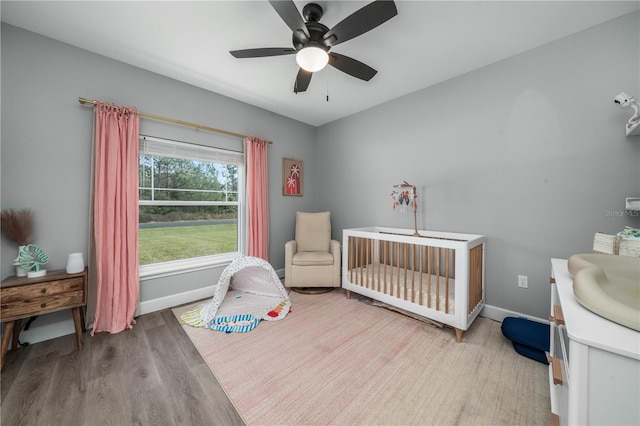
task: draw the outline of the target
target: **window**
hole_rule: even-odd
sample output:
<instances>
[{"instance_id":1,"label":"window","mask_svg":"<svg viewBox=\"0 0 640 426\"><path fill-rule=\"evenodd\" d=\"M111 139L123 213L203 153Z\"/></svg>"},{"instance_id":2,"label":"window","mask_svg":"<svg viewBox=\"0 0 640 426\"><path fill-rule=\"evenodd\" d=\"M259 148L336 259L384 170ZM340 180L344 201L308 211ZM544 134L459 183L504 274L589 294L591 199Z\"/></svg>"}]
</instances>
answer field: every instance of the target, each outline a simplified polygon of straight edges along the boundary
<instances>
[{"instance_id":1,"label":"window","mask_svg":"<svg viewBox=\"0 0 640 426\"><path fill-rule=\"evenodd\" d=\"M242 251L243 231L242 191L243 165L243 153L149 137L141 135L139 149L139 259L141 276L175 272L187 269L191 270L223 262Z\"/></svg>"}]
</instances>

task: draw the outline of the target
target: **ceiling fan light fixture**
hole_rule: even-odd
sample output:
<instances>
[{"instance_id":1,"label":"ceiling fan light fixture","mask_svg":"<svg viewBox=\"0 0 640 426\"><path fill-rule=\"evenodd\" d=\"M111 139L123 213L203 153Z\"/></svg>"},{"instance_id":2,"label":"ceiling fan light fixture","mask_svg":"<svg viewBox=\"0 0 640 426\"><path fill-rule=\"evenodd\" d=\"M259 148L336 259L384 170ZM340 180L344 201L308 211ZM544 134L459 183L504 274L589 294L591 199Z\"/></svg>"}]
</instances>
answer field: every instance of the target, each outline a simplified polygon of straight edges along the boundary
<instances>
[{"instance_id":1,"label":"ceiling fan light fixture","mask_svg":"<svg viewBox=\"0 0 640 426\"><path fill-rule=\"evenodd\" d=\"M324 68L328 63L329 57L327 52L322 48L315 46L307 46L296 53L296 61L300 67L309 72L315 72Z\"/></svg>"}]
</instances>

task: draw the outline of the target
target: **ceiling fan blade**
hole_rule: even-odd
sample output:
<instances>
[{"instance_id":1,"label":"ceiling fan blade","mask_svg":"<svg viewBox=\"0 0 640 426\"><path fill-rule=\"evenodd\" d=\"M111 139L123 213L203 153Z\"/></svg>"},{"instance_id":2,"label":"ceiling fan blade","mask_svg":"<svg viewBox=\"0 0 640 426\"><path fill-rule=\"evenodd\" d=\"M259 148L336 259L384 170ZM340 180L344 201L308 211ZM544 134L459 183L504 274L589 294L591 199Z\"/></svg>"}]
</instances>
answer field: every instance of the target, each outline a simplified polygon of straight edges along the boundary
<instances>
[{"instance_id":1,"label":"ceiling fan blade","mask_svg":"<svg viewBox=\"0 0 640 426\"><path fill-rule=\"evenodd\" d=\"M376 0L353 13L341 21L326 33L324 37L325 43L330 46L334 46L341 43L356 37L371 30L397 15L397 9L394 1L380 0Z\"/></svg>"},{"instance_id":2,"label":"ceiling fan blade","mask_svg":"<svg viewBox=\"0 0 640 426\"><path fill-rule=\"evenodd\" d=\"M298 94L297 93L306 91L308 87L312 77L313 73L300 68L297 75L296 80L294 84L294 93Z\"/></svg>"},{"instance_id":3,"label":"ceiling fan blade","mask_svg":"<svg viewBox=\"0 0 640 426\"><path fill-rule=\"evenodd\" d=\"M254 49L234 50L229 53L236 58L249 58L264 57L286 55L293 54L297 52L294 48L255 48Z\"/></svg>"},{"instance_id":4,"label":"ceiling fan blade","mask_svg":"<svg viewBox=\"0 0 640 426\"><path fill-rule=\"evenodd\" d=\"M293 31L302 30L307 38L309 38L310 34L300 13L292 0L269 0L269 2L281 18L289 27Z\"/></svg>"},{"instance_id":5,"label":"ceiling fan blade","mask_svg":"<svg viewBox=\"0 0 640 426\"><path fill-rule=\"evenodd\" d=\"M368 82L377 72L376 70L365 64L350 57L332 52L329 55L329 64L338 69L352 76Z\"/></svg>"}]
</instances>

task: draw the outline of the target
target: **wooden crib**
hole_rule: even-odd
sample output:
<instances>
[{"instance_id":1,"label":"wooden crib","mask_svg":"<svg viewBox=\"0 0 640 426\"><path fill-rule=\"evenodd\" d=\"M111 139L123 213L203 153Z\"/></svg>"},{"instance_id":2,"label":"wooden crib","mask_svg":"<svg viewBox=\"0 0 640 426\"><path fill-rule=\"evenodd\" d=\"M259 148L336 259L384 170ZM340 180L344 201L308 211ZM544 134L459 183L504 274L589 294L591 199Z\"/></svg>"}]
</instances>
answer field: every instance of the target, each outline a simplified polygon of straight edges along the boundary
<instances>
[{"instance_id":1,"label":"wooden crib","mask_svg":"<svg viewBox=\"0 0 640 426\"><path fill-rule=\"evenodd\" d=\"M352 291L398 308L455 328L457 342L461 342L463 331L467 330L484 306L485 300L484 277L484 252L485 236L477 235L424 231L418 231L419 236L414 236L414 230L376 227L348 229L343 231L342 287L346 289L348 298Z\"/></svg>"}]
</instances>

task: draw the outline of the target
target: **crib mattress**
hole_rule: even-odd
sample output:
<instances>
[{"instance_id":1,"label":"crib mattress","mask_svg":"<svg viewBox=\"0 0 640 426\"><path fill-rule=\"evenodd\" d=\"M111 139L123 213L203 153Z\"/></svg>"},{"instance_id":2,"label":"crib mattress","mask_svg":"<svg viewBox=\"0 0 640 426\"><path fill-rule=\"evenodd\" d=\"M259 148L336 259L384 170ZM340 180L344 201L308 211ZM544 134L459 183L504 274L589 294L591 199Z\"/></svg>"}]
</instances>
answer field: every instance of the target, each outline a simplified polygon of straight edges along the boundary
<instances>
[{"instance_id":1,"label":"crib mattress","mask_svg":"<svg viewBox=\"0 0 640 426\"><path fill-rule=\"evenodd\" d=\"M354 268L348 271L349 283L364 287L404 300L442 312L455 315L455 279L408 270L394 266L376 263Z\"/></svg>"}]
</instances>

